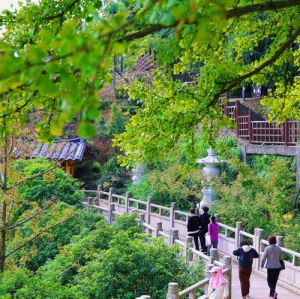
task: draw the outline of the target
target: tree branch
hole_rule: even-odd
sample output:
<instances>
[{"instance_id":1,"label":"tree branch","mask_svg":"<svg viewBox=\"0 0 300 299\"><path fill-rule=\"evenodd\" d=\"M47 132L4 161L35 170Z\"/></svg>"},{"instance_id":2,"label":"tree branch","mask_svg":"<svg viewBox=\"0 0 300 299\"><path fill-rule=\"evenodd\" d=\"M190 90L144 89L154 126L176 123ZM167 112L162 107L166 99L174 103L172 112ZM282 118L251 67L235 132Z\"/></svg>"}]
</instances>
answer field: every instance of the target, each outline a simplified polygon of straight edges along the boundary
<instances>
[{"instance_id":1,"label":"tree branch","mask_svg":"<svg viewBox=\"0 0 300 299\"><path fill-rule=\"evenodd\" d=\"M19 250L25 246L29 243L33 241L46 232L65 222L69 221L71 219L80 214L78 211L77 213L75 213L69 217L51 226L44 229L35 235L30 238L24 243L14 249L6 255L5 254L5 259Z\"/></svg>"},{"instance_id":2,"label":"tree branch","mask_svg":"<svg viewBox=\"0 0 300 299\"><path fill-rule=\"evenodd\" d=\"M75 7L75 5L81 1L82 0L75 0L69 4L66 8L66 10L61 11L61 12L54 15L47 16L42 19L49 21L50 20L52 20L58 18L63 18L66 13L70 10Z\"/></svg>"},{"instance_id":3,"label":"tree branch","mask_svg":"<svg viewBox=\"0 0 300 299\"><path fill-rule=\"evenodd\" d=\"M251 71L235 79L228 81L222 83L222 85L231 84L230 86L226 88L227 90L232 88L233 87L238 83L242 82L242 81L251 77L252 76L257 74L266 67L271 65L273 63L284 53L286 49L288 49L299 35L300 33L300 27L298 27L292 35L287 39L285 43L283 43L279 49L268 59L257 67Z\"/></svg>"},{"instance_id":4,"label":"tree branch","mask_svg":"<svg viewBox=\"0 0 300 299\"><path fill-rule=\"evenodd\" d=\"M128 41L132 41L132 40L141 38L147 36L147 35L155 33L163 29L171 28L177 25L179 23L177 22L174 23L170 25L156 24L148 25L145 29L131 33L117 39L118 42Z\"/></svg>"},{"instance_id":5,"label":"tree branch","mask_svg":"<svg viewBox=\"0 0 300 299\"><path fill-rule=\"evenodd\" d=\"M49 208L53 205L58 198L59 197L55 197L48 205L43 207L43 208L39 210L33 215L17 223L15 223L15 224L8 227L8 230L13 229L20 226L25 223L36 217Z\"/></svg>"},{"instance_id":6,"label":"tree branch","mask_svg":"<svg viewBox=\"0 0 300 299\"><path fill-rule=\"evenodd\" d=\"M233 18L237 18L249 13L260 12L274 10L287 8L291 7L298 6L300 5L300 0L288 0L284 1L270 1L263 3L255 4L241 7L237 7L230 9L226 12L226 16L228 19Z\"/></svg>"},{"instance_id":7,"label":"tree branch","mask_svg":"<svg viewBox=\"0 0 300 299\"><path fill-rule=\"evenodd\" d=\"M8 113L0 114L0 118L4 118L10 116L14 113L18 113L19 112L29 104L30 100L28 100L30 99L26 100L26 102L18 107L13 111L10 113Z\"/></svg>"}]
</instances>

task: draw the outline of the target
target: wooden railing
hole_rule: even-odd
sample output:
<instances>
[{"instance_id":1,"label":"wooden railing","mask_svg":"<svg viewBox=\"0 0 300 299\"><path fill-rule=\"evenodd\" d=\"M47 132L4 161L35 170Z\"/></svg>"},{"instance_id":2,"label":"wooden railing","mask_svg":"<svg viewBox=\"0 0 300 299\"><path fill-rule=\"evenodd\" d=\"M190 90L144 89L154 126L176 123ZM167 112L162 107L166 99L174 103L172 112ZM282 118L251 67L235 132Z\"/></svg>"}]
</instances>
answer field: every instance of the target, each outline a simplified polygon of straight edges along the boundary
<instances>
[{"instance_id":1,"label":"wooden railing","mask_svg":"<svg viewBox=\"0 0 300 299\"><path fill-rule=\"evenodd\" d=\"M137 63L136 67L136 71L143 72L151 70L156 68L157 66L155 60L155 58L152 52L150 51L141 57Z\"/></svg>"},{"instance_id":2,"label":"wooden railing","mask_svg":"<svg viewBox=\"0 0 300 299\"><path fill-rule=\"evenodd\" d=\"M238 100L234 103L230 102L230 105L222 105L223 113L235 121L237 125L237 136L239 137L248 139L250 143L263 144L270 144L295 145L300 143L300 121L289 120L279 125L276 121L270 122L263 120L257 120L256 114L249 108L242 104Z\"/></svg>"},{"instance_id":3,"label":"wooden railing","mask_svg":"<svg viewBox=\"0 0 300 299\"><path fill-rule=\"evenodd\" d=\"M189 214L175 209L175 203L172 203L170 207L167 207L151 203L150 198L146 201L131 198L128 191L125 196L114 194L111 187L108 193L101 190L83 190L85 197L84 204L95 208L105 215L109 222L112 223L115 216L136 211L140 214L140 221L143 225L146 231L151 233L154 236L161 236L170 244L175 243L182 247L185 253L189 252L194 258L199 257L209 263L217 261L216 256L208 257L191 247L191 238L187 237L186 226L187 219ZM242 222L237 222L235 227L230 226L225 224L220 221L220 215L217 214L216 217L220 226L219 241L218 247L221 253L233 257L232 253L239 245L242 239L246 238L261 255L268 244L267 240L263 239L264 229L256 228L253 234L242 230ZM283 246L283 236L277 236L277 242L285 254L285 258L286 270L280 275L279 282L284 287L300 294L300 269L299 265L300 259L300 253L289 249ZM262 274L266 271L260 267L260 259L254 261L254 270L258 273ZM203 285L199 282L199 287Z\"/></svg>"}]
</instances>

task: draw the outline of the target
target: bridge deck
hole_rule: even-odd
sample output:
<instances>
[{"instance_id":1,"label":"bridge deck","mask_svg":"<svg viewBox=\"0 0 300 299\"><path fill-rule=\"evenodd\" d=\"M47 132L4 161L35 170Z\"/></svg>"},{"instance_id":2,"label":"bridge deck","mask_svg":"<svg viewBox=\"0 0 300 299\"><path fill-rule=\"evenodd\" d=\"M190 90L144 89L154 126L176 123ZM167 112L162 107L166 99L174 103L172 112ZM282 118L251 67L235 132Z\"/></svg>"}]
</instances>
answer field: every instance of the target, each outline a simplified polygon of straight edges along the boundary
<instances>
[{"instance_id":1,"label":"bridge deck","mask_svg":"<svg viewBox=\"0 0 300 299\"><path fill-rule=\"evenodd\" d=\"M266 279L262 276L256 273L252 273L251 278L251 280L250 299L264 299L268 298L269 291ZM233 265L232 290L233 295L232 299L240 299L242 298L240 288L240 284L238 276L238 267L237 265ZM300 297L300 296L293 293L279 286L277 288L278 298L281 299L299 299Z\"/></svg>"},{"instance_id":2,"label":"bridge deck","mask_svg":"<svg viewBox=\"0 0 300 299\"><path fill-rule=\"evenodd\" d=\"M260 273L253 272L251 278L250 299L259 299L268 298L269 291L266 277ZM284 288L278 285L277 290L279 299L300 299L300 294L298 291L298 280L293 279L286 275L286 273L281 273L285 279L280 283L284 283L286 287ZM154 228L157 222L161 222L163 230L166 234L170 229L170 218L153 213L146 213L146 218L149 217L147 220ZM228 238L225 235L219 234L219 252L222 256L225 251L227 255L232 255L232 250L235 248L234 239ZM232 290L232 299L242 299L240 288L240 284L238 276L238 267L235 262L233 263ZM185 221L174 220L174 228L178 229L179 239L183 241L186 239L187 231ZM105 214L109 213L108 202L102 199L100 206L93 206L102 210ZM115 204L115 210L118 214L122 214L126 211L124 206L119 204ZM290 287L286 284L290 282L295 284L293 285L297 287L296 293L289 291ZM298 277L298 272L294 272L293 275ZM163 209L169 209L164 207L158 206ZM236 262L236 257L232 260ZM288 262L286 262L286 266L289 266ZM157 205L153 205L153 207L158 207ZM144 212L144 210L139 210L140 212ZM132 211L132 208L128 209ZM259 261L255 261L256 264ZM287 272L287 269L283 271ZM256 268L254 264L254 269ZM145 202L143 202L144 206Z\"/></svg>"}]
</instances>

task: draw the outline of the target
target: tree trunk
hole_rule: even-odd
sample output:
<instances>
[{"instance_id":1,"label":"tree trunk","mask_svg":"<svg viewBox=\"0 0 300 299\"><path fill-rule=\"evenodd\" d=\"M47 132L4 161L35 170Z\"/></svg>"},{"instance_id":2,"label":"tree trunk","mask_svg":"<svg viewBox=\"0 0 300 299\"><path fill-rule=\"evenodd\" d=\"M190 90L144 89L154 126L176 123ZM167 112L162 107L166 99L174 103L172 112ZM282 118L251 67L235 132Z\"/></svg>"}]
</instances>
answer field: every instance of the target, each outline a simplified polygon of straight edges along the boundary
<instances>
[{"instance_id":1,"label":"tree trunk","mask_svg":"<svg viewBox=\"0 0 300 299\"><path fill-rule=\"evenodd\" d=\"M0 272L3 273L4 271L5 266L6 244L7 225L6 221L7 211L6 206L5 197L7 190L7 179L8 147L8 138L6 135L4 141L3 162L3 166L2 187L1 185L2 193L2 198L3 202L2 204L1 223L2 221L0 232L1 230L0 237Z\"/></svg>"},{"instance_id":2,"label":"tree trunk","mask_svg":"<svg viewBox=\"0 0 300 299\"><path fill-rule=\"evenodd\" d=\"M6 204L4 201L2 204L2 225L1 229L0 248L0 272L3 273L4 271L5 262L6 248Z\"/></svg>"}]
</instances>

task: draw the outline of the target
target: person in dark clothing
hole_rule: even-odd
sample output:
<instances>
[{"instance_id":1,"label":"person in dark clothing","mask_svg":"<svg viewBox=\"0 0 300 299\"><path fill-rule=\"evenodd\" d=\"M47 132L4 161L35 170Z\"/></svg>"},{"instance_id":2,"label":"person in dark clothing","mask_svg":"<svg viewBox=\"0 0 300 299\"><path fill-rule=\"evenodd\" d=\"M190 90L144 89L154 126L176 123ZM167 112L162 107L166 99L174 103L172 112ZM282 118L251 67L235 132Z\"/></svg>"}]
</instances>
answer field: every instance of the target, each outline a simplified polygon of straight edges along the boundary
<instances>
[{"instance_id":1,"label":"person in dark clothing","mask_svg":"<svg viewBox=\"0 0 300 299\"><path fill-rule=\"evenodd\" d=\"M210 222L210 216L208 213L209 209L207 206L203 206L202 210L202 214L200 216L200 227L199 234L201 246L201 249L203 253L207 254L207 247L205 243L205 236L208 231L208 226Z\"/></svg>"},{"instance_id":2,"label":"person in dark clothing","mask_svg":"<svg viewBox=\"0 0 300 299\"><path fill-rule=\"evenodd\" d=\"M241 290L243 299L247 299L249 295L250 285L250 278L252 270L253 258L257 258L260 256L259 255L256 250L251 247L247 241L241 241L241 246L237 249L233 251L234 255L239 257L238 261L239 267L239 277L241 286Z\"/></svg>"},{"instance_id":3,"label":"person in dark clothing","mask_svg":"<svg viewBox=\"0 0 300 299\"><path fill-rule=\"evenodd\" d=\"M195 214L195 210L193 207L190 211L190 216L188 217L188 221L187 225L188 235L193 237L196 250L199 250L199 233L200 217Z\"/></svg>"}]
</instances>

